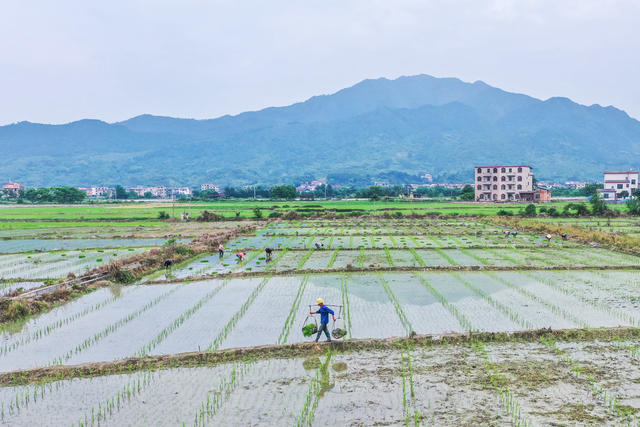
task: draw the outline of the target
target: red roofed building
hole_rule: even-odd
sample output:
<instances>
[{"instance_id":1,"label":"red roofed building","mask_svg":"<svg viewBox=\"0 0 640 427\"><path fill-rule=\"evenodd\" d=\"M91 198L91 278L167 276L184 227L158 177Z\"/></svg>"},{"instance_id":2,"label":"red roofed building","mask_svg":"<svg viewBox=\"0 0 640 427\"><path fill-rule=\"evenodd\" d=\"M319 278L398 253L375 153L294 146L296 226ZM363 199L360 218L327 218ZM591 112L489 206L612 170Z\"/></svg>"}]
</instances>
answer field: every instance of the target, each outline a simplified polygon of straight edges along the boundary
<instances>
[{"instance_id":1,"label":"red roofed building","mask_svg":"<svg viewBox=\"0 0 640 427\"><path fill-rule=\"evenodd\" d=\"M24 186L16 182L11 182L7 183L2 186L2 190L6 190L4 192L8 193L12 193L15 196L17 196L20 190L24 189Z\"/></svg>"}]
</instances>

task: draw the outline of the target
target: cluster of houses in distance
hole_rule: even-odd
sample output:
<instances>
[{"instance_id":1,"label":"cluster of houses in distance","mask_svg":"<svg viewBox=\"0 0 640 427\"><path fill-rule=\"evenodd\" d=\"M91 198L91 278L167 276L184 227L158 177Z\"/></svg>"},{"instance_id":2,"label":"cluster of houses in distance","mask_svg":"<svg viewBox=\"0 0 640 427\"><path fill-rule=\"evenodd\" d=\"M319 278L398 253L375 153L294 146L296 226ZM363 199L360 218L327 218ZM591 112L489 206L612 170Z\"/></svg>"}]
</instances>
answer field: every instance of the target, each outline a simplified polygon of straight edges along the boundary
<instances>
[{"instance_id":1,"label":"cluster of houses in distance","mask_svg":"<svg viewBox=\"0 0 640 427\"><path fill-rule=\"evenodd\" d=\"M551 200L551 189L559 187L570 188L584 188L589 182L569 181L563 184L540 182L535 184L531 165L501 165L499 166L476 166L474 184L475 200L479 202L547 202ZM629 198L639 187L639 173L636 169L627 171L604 171L604 188L597 190L607 202L616 202ZM144 186L127 187L126 192L134 192L139 198L160 198L189 197L193 195L193 189L188 187ZM77 187L86 193L89 198L115 198L115 188L107 186ZM9 194L16 196L26 188L17 182L10 182L2 185L2 193L6 198ZM297 191L304 192L313 191L322 185L326 185L326 179L302 183L296 187ZM450 184L422 183L408 186L413 190L421 187L430 187L463 188L466 184ZM210 183L205 183L200 186L201 191L211 191L222 195L223 191L220 186ZM385 187L391 186L388 182L375 182L374 185ZM431 181L431 174L425 174L422 178ZM335 189L340 186L332 185Z\"/></svg>"},{"instance_id":2,"label":"cluster of houses in distance","mask_svg":"<svg viewBox=\"0 0 640 427\"><path fill-rule=\"evenodd\" d=\"M531 166L525 165L502 166L475 166L475 200L481 202L506 202L510 201L519 202L547 202L551 200L551 193L550 189L558 185L542 183L534 184L534 177ZM629 198L639 186L639 173L636 169L627 171L604 171L604 188L597 190L607 202L616 202ZM586 186L587 182L568 182L564 185L576 188L582 188Z\"/></svg>"}]
</instances>

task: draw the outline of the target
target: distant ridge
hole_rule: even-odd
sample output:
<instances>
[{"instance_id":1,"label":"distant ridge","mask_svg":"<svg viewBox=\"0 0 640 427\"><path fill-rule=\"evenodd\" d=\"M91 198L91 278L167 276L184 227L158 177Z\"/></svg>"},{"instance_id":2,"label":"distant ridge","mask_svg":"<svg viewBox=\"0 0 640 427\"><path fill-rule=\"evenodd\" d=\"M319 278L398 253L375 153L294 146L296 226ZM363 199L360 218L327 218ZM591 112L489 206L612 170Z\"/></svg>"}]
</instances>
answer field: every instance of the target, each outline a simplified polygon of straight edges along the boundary
<instances>
[{"instance_id":1,"label":"distant ridge","mask_svg":"<svg viewBox=\"0 0 640 427\"><path fill-rule=\"evenodd\" d=\"M47 125L25 122L0 127L0 145L6 161L0 162L0 179L13 179L28 185L150 184L196 185L204 181L223 184L288 183L328 176L332 183L365 185L379 179L395 183L420 182L420 174L429 173L440 182L470 182L475 164L514 163L532 164L537 178L547 180L599 180L603 170L637 168L640 155L640 123L615 107L583 106L563 97L554 97L543 101L526 95L507 92L479 81L470 84L457 79L417 75L393 79L369 79L330 95L315 96L301 103L204 120L143 115L112 124L96 120L82 120L62 125Z\"/></svg>"}]
</instances>

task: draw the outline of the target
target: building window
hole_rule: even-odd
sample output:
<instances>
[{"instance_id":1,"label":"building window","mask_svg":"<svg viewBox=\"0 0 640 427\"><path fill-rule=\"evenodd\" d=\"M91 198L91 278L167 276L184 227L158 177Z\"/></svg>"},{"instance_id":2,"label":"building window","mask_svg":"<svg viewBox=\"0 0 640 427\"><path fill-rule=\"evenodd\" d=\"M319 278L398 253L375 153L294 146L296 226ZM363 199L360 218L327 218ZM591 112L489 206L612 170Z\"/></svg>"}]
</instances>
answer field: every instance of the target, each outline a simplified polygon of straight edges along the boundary
<instances>
[{"instance_id":1,"label":"building window","mask_svg":"<svg viewBox=\"0 0 640 427\"><path fill-rule=\"evenodd\" d=\"M512 172L512 168L509 168L509 172L511 173Z\"/></svg>"},{"instance_id":2,"label":"building window","mask_svg":"<svg viewBox=\"0 0 640 427\"><path fill-rule=\"evenodd\" d=\"M522 172L522 167L518 167L518 172Z\"/></svg>"},{"instance_id":3,"label":"building window","mask_svg":"<svg viewBox=\"0 0 640 427\"><path fill-rule=\"evenodd\" d=\"M505 167L501 168L501 172L503 173L507 170L504 168Z\"/></svg>"},{"instance_id":4,"label":"building window","mask_svg":"<svg viewBox=\"0 0 640 427\"><path fill-rule=\"evenodd\" d=\"M501 181L504 181L502 182L506 181L506 177L504 176L503 176L501 177Z\"/></svg>"},{"instance_id":5,"label":"building window","mask_svg":"<svg viewBox=\"0 0 640 427\"><path fill-rule=\"evenodd\" d=\"M501 186L502 191L503 190L505 190L505 186L503 183Z\"/></svg>"},{"instance_id":6,"label":"building window","mask_svg":"<svg viewBox=\"0 0 640 427\"><path fill-rule=\"evenodd\" d=\"M482 177L480 176L479 177L478 175L477 180L479 183L482 179Z\"/></svg>"},{"instance_id":7,"label":"building window","mask_svg":"<svg viewBox=\"0 0 640 427\"><path fill-rule=\"evenodd\" d=\"M609 198L609 194L608 193L604 193L603 196L603 198L607 199Z\"/></svg>"},{"instance_id":8,"label":"building window","mask_svg":"<svg viewBox=\"0 0 640 427\"><path fill-rule=\"evenodd\" d=\"M497 195L495 194L493 194L493 199L496 200L497 200Z\"/></svg>"},{"instance_id":9,"label":"building window","mask_svg":"<svg viewBox=\"0 0 640 427\"><path fill-rule=\"evenodd\" d=\"M505 193L504 195L503 193L501 196L501 199L505 199L506 197Z\"/></svg>"},{"instance_id":10,"label":"building window","mask_svg":"<svg viewBox=\"0 0 640 427\"><path fill-rule=\"evenodd\" d=\"M494 184L493 187L494 190L497 190L497 185Z\"/></svg>"},{"instance_id":11,"label":"building window","mask_svg":"<svg viewBox=\"0 0 640 427\"><path fill-rule=\"evenodd\" d=\"M497 176L493 176L493 180L494 182L497 181Z\"/></svg>"},{"instance_id":12,"label":"building window","mask_svg":"<svg viewBox=\"0 0 640 427\"><path fill-rule=\"evenodd\" d=\"M497 168L493 168L493 172L496 173L497 173Z\"/></svg>"},{"instance_id":13,"label":"building window","mask_svg":"<svg viewBox=\"0 0 640 427\"><path fill-rule=\"evenodd\" d=\"M517 179L520 183L522 180L522 176L518 176L518 179Z\"/></svg>"},{"instance_id":14,"label":"building window","mask_svg":"<svg viewBox=\"0 0 640 427\"><path fill-rule=\"evenodd\" d=\"M480 168L479 168L477 169L477 173L480 173L478 174L482 173L482 169Z\"/></svg>"},{"instance_id":15,"label":"building window","mask_svg":"<svg viewBox=\"0 0 640 427\"><path fill-rule=\"evenodd\" d=\"M521 190L522 189L522 185L518 184L517 187L518 190Z\"/></svg>"},{"instance_id":16,"label":"building window","mask_svg":"<svg viewBox=\"0 0 640 427\"><path fill-rule=\"evenodd\" d=\"M535 197L536 199L540 199L540 194L536 194Z\"/></svg>"},{"instance_id":17,"label":"building window","mask_svg":"<svg viewBox=\"0 0 640 427\"><path fill-rule=\"evenodd\" d=\"M624 188L623 187L623 185L621 184L617 184L617 188L620 189Z\"/></svg>"},{"instance_id":18,"label":"building window","mask_svg":"<svg viewBox=\"0 0 640 427\"><path fill-rule=\"evenodd\" d=\"M636 180L634 179L632 179L631 182L632 185L635 185L636 184Z\"/></svg>"},{"instance_id":19,"label":"building window","mask_svg":"<svg viewBox=\"0 0 640 427\"><path fill-rule=\"evenodd\" d=\"M481 185L477 185L477 189L480 190L481 190Z\"/></svg>"}]
</instances>

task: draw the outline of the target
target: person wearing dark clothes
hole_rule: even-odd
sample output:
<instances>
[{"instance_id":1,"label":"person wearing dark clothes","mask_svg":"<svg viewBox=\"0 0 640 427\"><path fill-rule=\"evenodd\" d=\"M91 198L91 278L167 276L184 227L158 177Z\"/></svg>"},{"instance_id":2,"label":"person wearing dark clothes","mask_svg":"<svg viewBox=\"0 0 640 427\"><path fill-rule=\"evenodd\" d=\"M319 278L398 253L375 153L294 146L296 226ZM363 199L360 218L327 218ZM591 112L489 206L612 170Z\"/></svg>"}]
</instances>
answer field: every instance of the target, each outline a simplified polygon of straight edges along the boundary
<instances>
[{"instance_id":1,"label":"person wearing dark clothes","mask_svg":"<svg viewBox=\"0 0 640 427\"><path fill-rule=\"evenodd\" d=\"M271 260L273 249L269 247L268 246L265 250L266 256L266 260L269 261Z\"/></svg>"},{"instance_id":2,"label":"person wearing dark clothes","mask_svg":"<svg viewBox=\"0 0 640 427\"><path fill-rule=\"evenodd\" d=\"M335 322L335 314L333 310L324 305L322 298L318 298L317 301L318 306L320 307L318 311L309 313L312 314L320 314L321 316L320 326L318 330L315 342L318 342L323 330L327 338L327 342L331 342L331 338L330 334L328 330L328 315L331 314L334 322Z\"/></svg>"},{"instance_id":3,"label":"person wearing dark clothes","mask_svg":"<svg viewBox=\"0 0 640 427\"><path fill-rule=\"evenodd\" d=\"M222 243L220 243L218 248L219 252L219 257L222 258L223 258L224 254L224 247Z\"/></svg>"}]
</instances>

